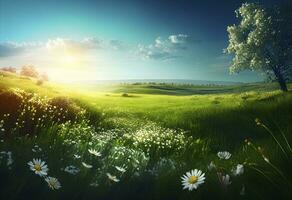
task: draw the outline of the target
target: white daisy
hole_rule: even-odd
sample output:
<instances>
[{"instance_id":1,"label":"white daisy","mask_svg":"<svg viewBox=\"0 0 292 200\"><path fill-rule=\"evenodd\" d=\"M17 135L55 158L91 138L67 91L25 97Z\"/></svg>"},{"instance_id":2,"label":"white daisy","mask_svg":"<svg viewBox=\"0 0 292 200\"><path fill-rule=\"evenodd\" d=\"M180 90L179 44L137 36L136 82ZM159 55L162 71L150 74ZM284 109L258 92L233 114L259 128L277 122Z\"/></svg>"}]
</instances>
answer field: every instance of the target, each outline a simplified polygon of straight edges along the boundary
<instances>
[{"instance_id":1,"label":"white daisy","mask_svg":"<svg viewBox=\"0 0 292 200\"><path fill-rule=\"evenodd\" d=\"M224 159L227 160L231 157L231 153L228 152L228 151L224 151L222 152L218 152L217 155L220 159Z\"/></svg>"},{"instance_id":2,"label":"white daisy","mask_svg":"<svg viewBox=\"0 0 292 200\"><path fill-rule=\"evenodd\" d=\"M88 149L89 153L95 156L100 157L101 155L102 154L94 149Z\"/></svg>"},{"instance_id":3,"label":"white daisy","mask_svg":"<svg viewBox=\"0 0 292 200\"><path fill-rule=\"evenodd\" d=\"M116 176L109 174L111 173L106 173L106 174L111 181L115 182L119 182L120 181L119 178L118 180Z\"/></svg>"},{"instance_id":4,"label":"white daisy","mask_svg":"<svg viewBox=\"0 0 292 200\"><path fill-rule=\"evenodd\" d=\"M84 162L82 162L82 165L86 168L92 168L92 165L88 164Z\"/></svg>"},{"instance_id":5,"label":"white daisy","mask_svg":"<svg viewBox=\"0 0 292 200\"><path fill-rule=\"evenodd\" d=\"M52 177L49 177L45 178L45 180L48 184L49 187L53 190L61 188L61 185L57 178Z\"/></svg>"},{"instance_id":6,"label":"white daisy","mask_svg":"<svg viewBox=\"0 0 292 200\"><path fill-rule=\"evenodd\" d=\"M233 169L232 172L234 176L238 176L243 174L244 172L244 166L242 164L239 164L236 166L237 167Z\"/></svg>"},{"instance_id":7,"label":"white daisy","mask_svg":"<svg viewBox=\"0 0 292 200\"><path fill-rule=\"evenodd\" d=\"M205 179L205 172L204 174L201 170L195 169L193 170L192 170L181 177L182 181L183 189L189 189L191 192L193 189L197 189L199 185L203 184Z\"/></svg>"},{"instance_id":8,"label":"white daisy","mask_svg":"<svg viewBox=\"0 0 292 200\"><path fill-rule=\"evenodd\" d=\"M45 162L40 159L33 159L33 161L28 162L28 166L29 165L31 170L35 172L35 174L42 176L46 176L49 169L48 168Z\"/></svg>"},{"instance_id":9,"label":"white daisy","mask_svg":"<svg viewBox=\"0 0 292 200\"><path fill-rule=\"evenodd\" d=\"M126 169L122 167L116 166L114 167L119 171L123 173L126 172Z\"/></svg>"}]
</instances>

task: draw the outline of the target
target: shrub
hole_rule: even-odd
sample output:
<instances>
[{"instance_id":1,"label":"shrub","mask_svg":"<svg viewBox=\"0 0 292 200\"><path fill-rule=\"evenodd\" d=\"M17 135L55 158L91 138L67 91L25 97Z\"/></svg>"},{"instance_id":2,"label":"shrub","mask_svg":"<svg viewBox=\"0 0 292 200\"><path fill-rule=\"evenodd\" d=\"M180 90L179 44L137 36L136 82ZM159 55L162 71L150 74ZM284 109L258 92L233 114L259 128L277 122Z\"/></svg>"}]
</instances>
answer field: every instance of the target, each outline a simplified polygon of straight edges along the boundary
<instances>
[{"instance_id":1,"label":"shrub","mask_svg":"<svg viewBox=\"0 0 292 200\"><path fill-rule=\"evenodd\" d=\"M85 110L83 109L74 102L68 98L66 97L57 97L50 99L49 104L57 110L59 111L58 114L59 115L63 114L63 119L60 119L61 123L62 122L69 120L76 120L80 117L84 117L85 113Z\"/></svg>"},{"instance_id":2,"label":"shrub","mask_svg":"<svg viewBox=\"0 0 292 200\"><path fill-rule=\"evenodd\" d=\"M59 98L49 99L49 98L40 96L35 93L31 93L18 89L13 90L0 93L0 117L4 119L3 125L6 133L17 133L21 135L33 135L37 134L41 127L50 127L55 124L59 124L68 121L80 121L84 119L84 115L85 111L76 105L72 102L66 99L58 97Z\"/></svg>"},{"instance_id":3,"label":"shrub","mask_svg":"<svg viewBox=\"0 0 292 200\"><path fill-rule=\"evenodd\" d=\"M124 93L120 96L125 97L129 97L129 94L128 93Z\"/></svg>"},{"instance_id":4,"label":"shrub","mask_svg":"<svg viewBox=\"0 0 292 200\"><path fill-rule=\"evenodd\" d=\"M22 100L20 96L11 91L0 91L0 115L6 114L9 113L16 113L17 109L18 110Z\"/></svg>"},{"instance_id":5,"label":"shrub","mask_svg":"<svg viewBox=\"0 0 292 200\"><path fill-rule=\"evenodd\" d=\"M45 82L41 79L38 79L36 83L37 85L41 85Z\"/></svg>"},{"instance_id":6,"label":"shrub","mask_svg":"<svg viewBox=\"0 0 292 200\"><path fill-rule=\"evenodd\" d=\"M31 77L36 78L40 75L39 74L35 68L34 66L24 66L21 68L20 75Z\"/></svg>"}]
</instances>

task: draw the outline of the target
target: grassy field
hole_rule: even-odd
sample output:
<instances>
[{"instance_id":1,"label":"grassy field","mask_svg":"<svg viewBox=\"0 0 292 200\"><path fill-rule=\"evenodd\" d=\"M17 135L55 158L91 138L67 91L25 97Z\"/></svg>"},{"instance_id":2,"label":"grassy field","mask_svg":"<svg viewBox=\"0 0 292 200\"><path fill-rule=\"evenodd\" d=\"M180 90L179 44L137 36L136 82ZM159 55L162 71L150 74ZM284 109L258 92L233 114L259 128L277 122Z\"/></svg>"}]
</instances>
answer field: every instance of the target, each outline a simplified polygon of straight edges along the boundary
<instances>
[{"instance_id":1,"label":"grassy field","mask_svg":"<svg viewBox=\"0 0 292 200\"><path fill-rule=\"evenodd\" d=\"M277 89L277 85L273 83L246 84L230 86L203 86L167 84L138 84L98 85L56 84L48 82L38 86L34 80L0 71L0 125L1 129L0 156L0 199L36 199L40 197L48 199L224 199L291 199L292 179L292 150L290 146L292 139L292 92L283 93ZM52 191L45 180L31 171L27 163L38 157L47 164L49 169L48 176L56 177L60 181L62 188ZM190 191L182 189L181 178L184 174L193 169L202 170L205 174L205 182L195 190ZM217 154L220 151L227 151L231 153L230 159L220 159ZM244 168L244 172L237 173L235 168L239 165ZM227 173L230 177L230 181L226 181Z\"/></svg>"}]
</instances>

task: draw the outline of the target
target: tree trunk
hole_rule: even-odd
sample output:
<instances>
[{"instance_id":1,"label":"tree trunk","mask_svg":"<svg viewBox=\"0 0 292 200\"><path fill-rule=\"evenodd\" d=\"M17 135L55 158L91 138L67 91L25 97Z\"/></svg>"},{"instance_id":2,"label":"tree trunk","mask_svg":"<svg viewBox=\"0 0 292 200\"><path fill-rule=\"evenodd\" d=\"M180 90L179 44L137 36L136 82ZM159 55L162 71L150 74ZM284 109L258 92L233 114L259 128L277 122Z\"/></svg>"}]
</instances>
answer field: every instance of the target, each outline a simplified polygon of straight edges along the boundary
<instances>
[{"instance_id":1,"label":"tree trunk","mask_svg":"<svg viewBox=\"0 0 292 200\"><path fill-rule=\"evenodd\" d=\"M286 81L283 76L281 72L279 70L275 70L277 71L274 71L276 78L279 84L281 89L283 92L287 92L288 90L287 86Z\"/></svg>"}]
</instances>

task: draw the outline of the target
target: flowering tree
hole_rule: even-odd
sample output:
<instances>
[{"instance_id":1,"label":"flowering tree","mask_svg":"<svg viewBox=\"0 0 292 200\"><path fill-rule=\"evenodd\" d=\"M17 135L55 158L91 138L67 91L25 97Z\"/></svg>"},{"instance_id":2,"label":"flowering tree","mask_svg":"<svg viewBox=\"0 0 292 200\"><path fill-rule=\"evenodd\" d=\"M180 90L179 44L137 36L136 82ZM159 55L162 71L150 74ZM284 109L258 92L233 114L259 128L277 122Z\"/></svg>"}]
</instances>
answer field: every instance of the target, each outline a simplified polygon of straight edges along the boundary
<instances>
[{"instance_id":1,"label":"flowering tree","mask_svg":"<svg viewBox=\"0 0 292 200\"><path fill-rule=\"evenodd\" d=\"M20 71L20 75L31 77L36 78L40 75L39 74L37 70L36 70L34 66L23 66Z\"/></svg>"},{"instance_id":2,"label":"flowering tree","mask_svg":"<svg viewBox=\"0 0 292 200\"><path fill-rule=\"evenodd\" d=\"M292 52L292 21L291 6L275 7L271 9L266 9L261 5L253 3L245 3L235 12L240 21L238 25L228 26L227 30L229 35L229 44L226 50L227 53L234 55L233 61L229 71L232 73L237 73L243 70L261 71L265 73L269 79L276 80L279 84L282 91L287 91L287 82L291 76Z\"/></svg>"}]
</instances>

